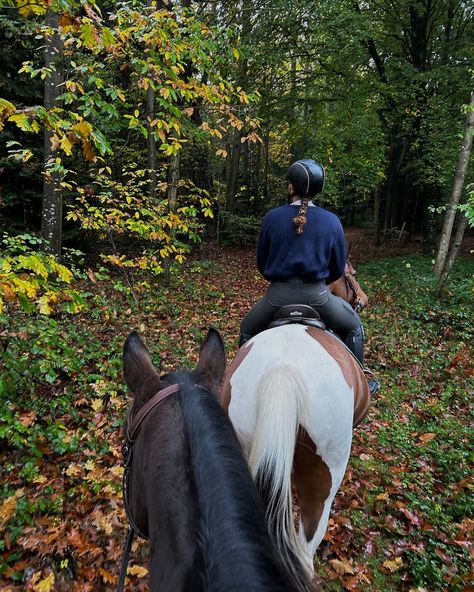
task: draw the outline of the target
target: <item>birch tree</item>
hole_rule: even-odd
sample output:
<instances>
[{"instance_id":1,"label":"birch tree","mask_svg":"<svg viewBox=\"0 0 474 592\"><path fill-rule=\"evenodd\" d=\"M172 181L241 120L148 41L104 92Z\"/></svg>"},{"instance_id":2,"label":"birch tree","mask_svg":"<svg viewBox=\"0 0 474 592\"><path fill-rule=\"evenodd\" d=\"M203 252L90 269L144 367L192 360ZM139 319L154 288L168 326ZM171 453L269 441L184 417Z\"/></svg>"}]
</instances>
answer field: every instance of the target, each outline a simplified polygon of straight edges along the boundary
<instances>
[{"instance_id":1,"label":"birch tree","mask_svg":"<svg viewBox=\"0 0 474 592\"><path fill-rule=\"evenodd\" d=\"M469 161L472 143L472 132L474 125L474 92L472 92L465 123L465 127L462 144L455 173L452 191L448 206L446 212L433 273L439 277L439 285L442 286L446 280L458 253L467 222L467 218L458 208L464 184L464 181ZM458 220L458 229L452 245L451 244L451 239L456 217Z\"/></svg>"},{"instance_id":2,"label":"birch tree","mask_svg":"<svg viewBox=\"0 0 474 592\"><path fill-rule=\"evenodd\" d=\"M61 253L62 223L63 215L63 200L56 160L60 158L52 142L54 134L46 121L44 129L44 169L43 192L42 221L42 237L45 241L45 250L59 257ZM47 10L45 17L45 25L50 30L46 33L45 58L44 108L48 111L61 105L58 100L61 90L61 85L63 81L63 43L58 33L59 21L59 14L51 10Z\"/></svg>"}]
</instances>

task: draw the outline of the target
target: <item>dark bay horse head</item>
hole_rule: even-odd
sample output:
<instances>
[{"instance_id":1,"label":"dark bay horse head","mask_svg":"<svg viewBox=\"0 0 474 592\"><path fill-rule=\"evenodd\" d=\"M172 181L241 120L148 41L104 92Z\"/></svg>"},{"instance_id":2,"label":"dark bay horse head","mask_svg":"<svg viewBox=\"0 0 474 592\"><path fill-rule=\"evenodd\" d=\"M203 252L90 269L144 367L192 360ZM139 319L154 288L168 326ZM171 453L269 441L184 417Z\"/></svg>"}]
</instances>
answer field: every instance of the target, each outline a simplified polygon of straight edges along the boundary
<instances>
[{"instance_id":1,"label":"dark bay horse head","mask_svg":"<svg viewBox=\"0 0 474 592\"><path fill-rule=\"evenodd\" d=\"M292 575L284 566L268 533L264 508L230 422L217 400L216 395L225 370L225 349L219 333L211 328L200 350L198 367L193 371L179 371L160 377L153 367L149 353L136 332L131 333L125 344L123 357L125 381L134 395L130 421L134 421L156 392L171 385L179 385L179 390L166 397L146 415L136 435L127 491L129 512L138 528L150 539L149 575L151 591L194 591L231 592L240 590L271 591L309 590L297 559Z\"/></svg>"},{"instance_id":2,"label":"dark bay horse head","mask_svg":"<svg viewBox=\"0 0 474 592\"><path fill-rule=\"evenodd\" d=\"M362 311L368 303L368 298L367 296L356 279L356 271L349 259L347 259L343 276L328 286L331 291L334 295L339 296L348 302L356 312Z\"/></svg>"}]
</instances>

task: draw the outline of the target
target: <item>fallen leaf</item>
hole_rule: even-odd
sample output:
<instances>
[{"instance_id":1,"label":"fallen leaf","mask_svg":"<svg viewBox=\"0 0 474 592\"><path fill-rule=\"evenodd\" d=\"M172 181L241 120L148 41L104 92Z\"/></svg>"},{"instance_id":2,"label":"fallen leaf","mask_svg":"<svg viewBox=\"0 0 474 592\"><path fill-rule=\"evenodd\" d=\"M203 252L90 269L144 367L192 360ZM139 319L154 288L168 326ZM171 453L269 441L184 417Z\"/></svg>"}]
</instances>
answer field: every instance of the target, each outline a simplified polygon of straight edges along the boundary
<instances>
[{"instance_id":1,"label":"fallen leaf","mask_svg":"<svg viewBox=\"0 0 474 592\"><path fill-rule=\"evenodd\" d=\"M94 399L91 405L92 407L95 412L99 412L102 408L103 404L103 401L100 399Z\"/></svg>"},{"instance_id":2,"label":"fallen leaf","mask_svg":"<svg viewBox=\"0 0 474 592\"><path fill-rule=\"evenodd\" d=\"M424 433L426 434L421 434L419 437L420 442L416 445L418 446L422 446L428 443L436 437L436 434L434 433Z\"/></svg>"},{"instance_id":3,"label":"fallen leaf","mask_svg":"<svg viewBox=\"0 0 474 592\"><path fill-rule=\"evenodd\" d=\"M132 565L134 566L129 567L127 571L127 573L131 575L135 575L139 578L143 578L144 577L148 574L148 570L144 567L136 565Z\"/></svg>"},{"instance_id":4,"label":"fallen leaf","mask_svg":"<svg viewBox=\"0 0 474 592\"><path fill-rule=\"evenodd\" d=\"M7 498L4 501L0 506L0 527L4 528L3 527L9 519L15 512L16 505L17 499L23 495L25 489L19 489L14 495Z\"/></svg>"},{"instance_id":5,"label":"fallen leaf","mask_svg":"<svg viewBox=\"0 0 474 592\"><path fill-rule=\"evenodd\" d=\"M82 469L80 465L73 463L71 463L66 470L65 473L67 476L72 477L78 476L82 474Z\"/></svg>"},{"instance_id":6,"label":"fallen leaf","mask_svg":"<svg viewBox=\"0 0 474 592\"><path fill-rule=\"evenodd\" d=\"M35 412L34 411L29 411L20 415L19 420L25 427L28 427L32 425L37 416Z\"/></svg>"},{"instance_id":7,"label":"fallen leaf","mask_svg":"<svg viewBox=\"0 0 474 592\"><path fill-rule=\"evenodd\" d=\"M402 558L398 557L393 560L388 560L384 562L383 561L383 566L387 569L392 573L397 571L403 566L403 562Z\"/></svg>"},{"instance_id":8,"label":"fallen leaf","mask_svg":"<svg viewBox=\"0 0 474 592\"><path fill-rule=\"evenodd\" d=\"M352 565L346 560L342 561L337 559L333 559L329 561L329 562L336 573L340 575L350 574L354 573Z\"/></svg>"},{"instance_id":9,"label":"fallen leaf","mask_svg":"<svg viewBox=\"0 0 474 592\"><path fill-rule=\"evenodd\" d=\"M99 568L99 573L101 576L105 584L112 584L116 583L116 577L109 571L103 568Z\"/></svg>"},{"instance_id":10,"label":"fallen leaf","mask_svg":"<svg viewBox=\"0 0 474 592\"><path fill-rule=\"evenodd\" d=\"M34 590L37 592L51 592L53 589L55 581L55 577L53 572L51 574L42 580L37 584L35 585Z\"/></svg>"}]
</instances>

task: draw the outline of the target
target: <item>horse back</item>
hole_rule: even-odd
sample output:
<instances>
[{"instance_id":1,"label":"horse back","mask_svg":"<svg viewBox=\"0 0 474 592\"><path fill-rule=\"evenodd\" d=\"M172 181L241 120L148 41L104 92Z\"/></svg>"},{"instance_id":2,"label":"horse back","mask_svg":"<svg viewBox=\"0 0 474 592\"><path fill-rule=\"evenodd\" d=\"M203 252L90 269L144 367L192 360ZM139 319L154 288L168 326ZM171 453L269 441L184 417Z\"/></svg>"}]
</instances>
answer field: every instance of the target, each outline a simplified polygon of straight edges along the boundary
<instances>
[{"instance_id":1,"label":"horse back","mask_svg":"<svg viewBox=\"0 0 474 592\"><path fill-rule=\"evenodd\" d=\"M333 335L317 328L300 325L287 325L262 332L246 343L238 352L226 372L220 394L221 405L227 410L233 421L236 416L252 412L257 385L263 374L282 364L288 364L299 369L309 388L310 394L317 408L317 413L328 414L336 413L343 422L348 419L341 416L350 414L352 427L359 425L366 415L370 404L370 397L365 377L360 366L344 345Z\"/></svg>"}]
</instances>

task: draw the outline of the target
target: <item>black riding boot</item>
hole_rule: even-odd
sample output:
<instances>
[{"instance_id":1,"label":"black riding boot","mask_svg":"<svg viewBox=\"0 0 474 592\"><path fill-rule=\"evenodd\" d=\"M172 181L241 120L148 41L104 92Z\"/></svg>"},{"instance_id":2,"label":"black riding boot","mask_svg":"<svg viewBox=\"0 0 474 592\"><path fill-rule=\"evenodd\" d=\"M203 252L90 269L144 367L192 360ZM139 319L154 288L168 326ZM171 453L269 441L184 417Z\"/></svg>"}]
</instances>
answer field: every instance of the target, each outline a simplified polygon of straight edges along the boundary
<instances>
[{"instance_id":1,"label":"black riding boot","mask_svg":"<svg viewBox=\"0 0 474 592\"><path fill-rule=\"evenodd\" d=\"M239 349L243 345L250 339L254 336L240 331L239 336Z\"/></svg>"},{"instance_id":2,"label":"black riding boot","mask_svg":"<svg viewBox=\"0 0 474 592\"><path fill-rule=\"evenodd\" d=\"M360 363L363 368L364 366L364 358L363 354L364 342L364 334L363 327L360 325L357 329L353 329L348 332L345 342L347 346L351 351Z\"/></svg>"},{"instance_id":3,"label":"black riding boot","mask_svg":"<svg viewBox=\"0 0 474 592\"><path fill-rule=\"evenodd\" d=\"M365 368L363 351L364 345L364 334L363 327L359 325L359 328L351 330L347 335L345 342L348 347L360 363L364 372L367 376L368 387L371 395L375 395L381 387L380 383L371 371Z\"/></svg>"}]
</instances>

